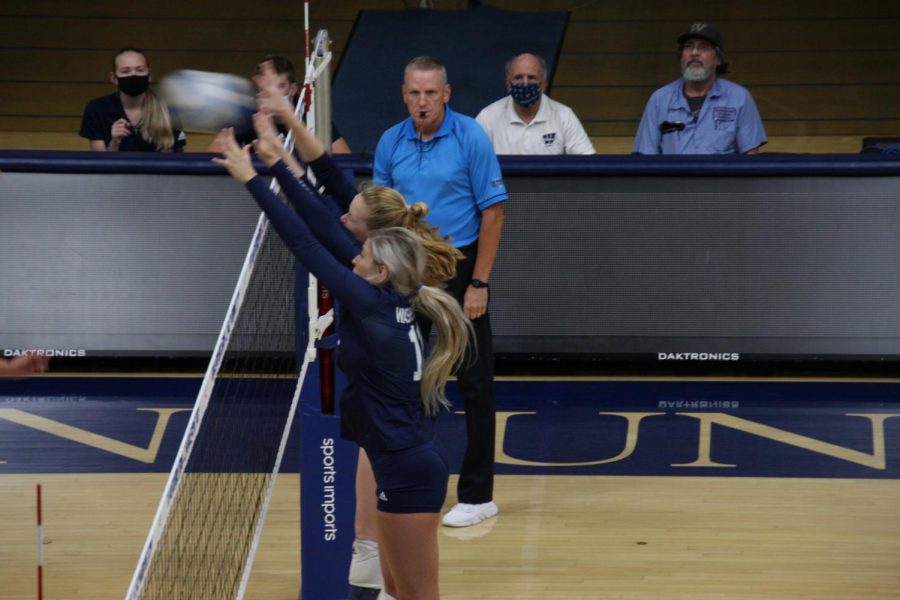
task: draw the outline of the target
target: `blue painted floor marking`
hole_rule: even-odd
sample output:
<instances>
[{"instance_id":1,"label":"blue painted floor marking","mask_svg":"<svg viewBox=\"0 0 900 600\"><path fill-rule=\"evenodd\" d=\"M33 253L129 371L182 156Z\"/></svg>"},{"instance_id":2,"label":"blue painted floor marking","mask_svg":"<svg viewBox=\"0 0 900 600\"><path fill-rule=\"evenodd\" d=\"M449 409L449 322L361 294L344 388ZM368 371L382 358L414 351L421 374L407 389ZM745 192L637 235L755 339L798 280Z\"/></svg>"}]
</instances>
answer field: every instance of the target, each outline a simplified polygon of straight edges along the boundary
<instances>
[{"instance_id":1,"label":"blue painted floor marking","mask_svg":"<svg viewBox=\"0 0 900 600\"><path fill-rule=\"evenodd\" d=\"M625 475L852 478L900 478L900 383L883 382L669 381L498 381L496 385L499 428L502 449L497 458L497 474ZM0 473L167 472L172 464L201 380L193 378L60 378L0 382ZM465 444L465 417L453 412L440 418L439 438L456 470ZM145 463L104 447L103 441L120 442L145 451L160 425L160 410L171 411L153 462ZM282 471L298 472L299 438L292 434ZM459 400L454 384L448 390L451 399Z\"/></svg>"}]
</instances>

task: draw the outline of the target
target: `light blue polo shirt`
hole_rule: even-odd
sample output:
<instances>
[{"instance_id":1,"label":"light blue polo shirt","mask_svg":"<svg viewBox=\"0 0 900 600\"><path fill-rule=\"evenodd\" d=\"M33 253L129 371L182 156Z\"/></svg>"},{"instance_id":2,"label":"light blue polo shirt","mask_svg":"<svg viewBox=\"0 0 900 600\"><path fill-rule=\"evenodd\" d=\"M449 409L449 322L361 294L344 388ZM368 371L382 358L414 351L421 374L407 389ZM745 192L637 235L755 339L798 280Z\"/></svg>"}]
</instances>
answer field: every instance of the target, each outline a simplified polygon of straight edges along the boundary
<instances>
[{"instance_id":1,"label":"light blue polo shirt","mask_svg":"<svg viewBox=\"0 0 900 600\"><path fill-rule=\"evenodd\" d=\"M450 107L445 105L445 116L435 136L427 142L423 142L416 131L411 117L388 129L382 136L376 148L374 164L374 182L397 189L410 204L420 201L429 205L428 223L437 227L442 235L450 236L454 246L459 247L469 245L478 239L481 220L481 211L508 198L498 161L489 138L474 119L454 112Z\"/></svg>"},{"instance_id":2,"label":"light blue polo shirt","mask_svg":"<svg viewBox=\"0 0 900 600\"><path fill-rule=\"evenodd\" d=\"M643 154L742 154L766 143L767 139L759 113L750 93L741 86L717 77L703 104L697 123L693 123L693 117L683 90L683 80L679 79L655 91L651 96L645 109L634 143L632 152ZM684 130L661 134L660 125L665 121L685 123Z\"/></svg>"}]
</instances>

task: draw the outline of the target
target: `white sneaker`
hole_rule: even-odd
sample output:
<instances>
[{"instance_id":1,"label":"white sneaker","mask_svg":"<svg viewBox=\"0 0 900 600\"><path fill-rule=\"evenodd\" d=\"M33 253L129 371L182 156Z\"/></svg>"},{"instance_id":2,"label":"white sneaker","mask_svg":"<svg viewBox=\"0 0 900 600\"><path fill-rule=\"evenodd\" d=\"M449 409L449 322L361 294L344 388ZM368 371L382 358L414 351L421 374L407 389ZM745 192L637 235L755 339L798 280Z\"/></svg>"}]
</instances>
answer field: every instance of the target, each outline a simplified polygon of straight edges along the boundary
<instances>
[{"instance_id":1,"label":"white sneaker","mask_svg":"<svg viewBox=\"0 0 900 600\"><path fill-rule=\"evenodd\" d=\"M477 524L489 518L496 516L499 511L498 506L492 501L486 503L476 504L458 503L443 517L442 521L443 525L451 527L465 527Z\"/></svg>"}]
</instances>

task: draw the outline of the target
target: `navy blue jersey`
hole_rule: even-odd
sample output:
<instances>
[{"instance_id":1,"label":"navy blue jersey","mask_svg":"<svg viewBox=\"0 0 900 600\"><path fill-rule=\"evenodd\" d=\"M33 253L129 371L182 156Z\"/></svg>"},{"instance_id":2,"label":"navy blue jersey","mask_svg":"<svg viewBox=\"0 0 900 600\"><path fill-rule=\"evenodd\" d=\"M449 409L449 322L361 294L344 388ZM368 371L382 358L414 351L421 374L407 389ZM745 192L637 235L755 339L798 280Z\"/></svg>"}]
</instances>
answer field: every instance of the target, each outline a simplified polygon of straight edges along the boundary
<instances>
[{"instance_id":1,"label":"navy blue jersey","mask_svg":"<svg viewBox=\"0 0 900 600\"><path fill-rule=\"evenodd\" d=\"M246 185L289 249L326 286L343 306L338 328L341 343L338 353L338 364L349 382L341 399L342 436L354 441L367 450L387 451L409 448L433 439L435 418L425 415L420 393L420 381L425 352L412 309L407 299L391 288L374 286L352 272L346 263L331 253L331 248L346 248L346 235L336 229L318 228L315 236L304 220L286 206L270 191L263 178L255 177ZM294 204L307 209L321 204L314 191L292 177L294 182L290 186Z\"/></svg>"}]
</instances>

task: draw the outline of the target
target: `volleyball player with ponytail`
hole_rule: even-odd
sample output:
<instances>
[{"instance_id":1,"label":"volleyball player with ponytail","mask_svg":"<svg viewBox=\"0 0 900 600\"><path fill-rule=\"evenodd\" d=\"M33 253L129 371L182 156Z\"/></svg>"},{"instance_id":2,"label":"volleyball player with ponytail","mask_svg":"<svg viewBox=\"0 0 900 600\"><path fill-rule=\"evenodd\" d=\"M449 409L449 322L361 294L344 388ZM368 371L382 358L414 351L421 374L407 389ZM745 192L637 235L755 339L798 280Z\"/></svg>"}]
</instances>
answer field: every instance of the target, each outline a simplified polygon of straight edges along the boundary
<instances>
[{"instance_id":1,"label":"volleyball player with ponytail","mask_svg":"<svg viewBox=\"0 0 900 600\"><path fill-rule=\"evenodd\" d=\"M426 221L428 206L420 202L408 205L400 193L388 187L370 185L357 192L352 182L335 165L323 146L306 128L287 103L283 101L276 86L266 78L275 72L264 62L257 80L264 113L272 115L291 129L295 138L295 147L304 163L312 170L328 195L344 212L340 220L356 241L342 255L347 265L357 253L370 232L388 227L402 227L415 233L423 243L426 253L425 284L442 288L456 275L456 262L464 256ZM376 525L376 483L367 454L361 448L357 465L353 553L348 578L351 600L369 598L384 585L378 547L379 537ZM258 155L272 170L289 200L296 197L294 190L298 184L285 165L290 164L275 128L263 113L253 118L257 134L256 149ZM334 219L321 202L298 204L294 205L313 229L333 226Z\"/></svg>"},{"instance_id":2,"label":"volleyball player with ponytail","mask_svg":"<svg viewBox=\"0 0 900 600\"><path fill-rule=\"evenodd\" d=\"M434 441L436 415L448 403L443 388L462 357L472 330L457 301L436 287L424 285L427 258L419 236L400 226L370 231L350 269L345 260L347 235L338 228L311 230L312 221L302 212L296 214L279 201L253 169L248 148L240 149L229 131L222 135L225 158L213 161L226 167L234 178L246 185L292 253L339 299L342 312L339 322L340 348L337 362L349 381L341 400L342 435L358 443L366 452L374 469L378 496L377 524L385 581L382 598L433 600L439 598L437 529L450 475L447 463ZM414 314L422 313L434 322L438 341L430 355L426 352ZM322 205L314 191L295 179L296 188L286 194L293 195L295 207Z\"/></svg>"},{"instance_id":3,"label":"volleyball player with ponytail","mask_svg":"<svg viewBox=\"0 0 900 600\"><path fill-rule=\"evenodd\" d=\"M181 151L186 143L183 131L174 129L168 109L160 97L150 88L151 70L145 54L140 50L132 48L118 50L113 59L113 70L109 75L110 82L119 90L113 94L91 100L85 107L79 135L90 140L90 149L96 151L130 151L163 152Z\"/></svg>"}]
</instances>

